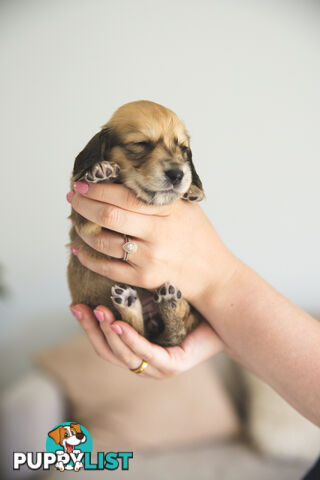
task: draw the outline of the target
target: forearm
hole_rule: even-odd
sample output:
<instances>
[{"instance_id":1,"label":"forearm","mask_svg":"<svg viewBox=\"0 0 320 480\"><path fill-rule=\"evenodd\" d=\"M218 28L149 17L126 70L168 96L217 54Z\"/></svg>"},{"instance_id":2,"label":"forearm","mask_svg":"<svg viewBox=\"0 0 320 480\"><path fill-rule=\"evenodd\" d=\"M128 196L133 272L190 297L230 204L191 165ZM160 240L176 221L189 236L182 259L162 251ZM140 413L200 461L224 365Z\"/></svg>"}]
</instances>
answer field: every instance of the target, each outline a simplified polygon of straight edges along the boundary
<instances>
[{"instance_id":1,"label":"forearm","mask_svg":"<svg viewBox=\"0 0 320 480\"><path fill-rule=\"evenodd\" d=\"M243 264L239 263L231 279L213 293L208 290L195 302L195 306L203 315L213 327L226 345L225 350L230 356L255 373L269 384L295 408L312 421L320 426L320 323L287 300L252 270Z\"/></svg>"}]
</instances>

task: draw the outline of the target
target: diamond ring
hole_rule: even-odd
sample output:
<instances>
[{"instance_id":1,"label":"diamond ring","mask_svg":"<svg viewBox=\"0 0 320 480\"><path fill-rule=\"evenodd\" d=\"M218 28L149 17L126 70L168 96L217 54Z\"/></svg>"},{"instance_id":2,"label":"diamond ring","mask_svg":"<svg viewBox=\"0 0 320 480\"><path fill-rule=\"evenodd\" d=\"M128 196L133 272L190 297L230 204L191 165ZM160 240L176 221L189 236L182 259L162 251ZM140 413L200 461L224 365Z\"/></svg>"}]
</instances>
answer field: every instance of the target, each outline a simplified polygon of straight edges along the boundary
<instances>
[{"instance_id":1,"label":"diamond ring","mask_svg":"<svg viewBox=\"0 0 320 480\"><path fill-rule=\"evenodd\" d=\"M124 239L125 243L122 246L123 249L125 253L124 254L123 261L127 261L130 253L134 253L137 251L137 247L138 248L136 243L131 241L130 240L129 236L125 235L124 234Z\"/></svg>"}]
</instances>

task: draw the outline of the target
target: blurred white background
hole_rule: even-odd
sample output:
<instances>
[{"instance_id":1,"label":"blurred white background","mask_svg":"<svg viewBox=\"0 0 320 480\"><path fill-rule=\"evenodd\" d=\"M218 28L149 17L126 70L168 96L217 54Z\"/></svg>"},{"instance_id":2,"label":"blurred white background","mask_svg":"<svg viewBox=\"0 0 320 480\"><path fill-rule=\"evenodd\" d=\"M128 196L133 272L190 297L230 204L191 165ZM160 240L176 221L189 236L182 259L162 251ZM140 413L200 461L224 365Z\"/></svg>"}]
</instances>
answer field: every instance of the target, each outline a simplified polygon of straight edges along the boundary
<instances>
[{"instance_id":1,"label":"blurred white background","mask_svg":"<svg viewBox=\"0 0 320 480\"><path fill-rule=\"evenodd\" d=\"M194 159L206 190L207 199L203 206L224 240L231 249L296 304L312 313L320 312L320 263L319 186L320 170L319 99L320 69L319 45L320 33L320 4L314 1L254 0L134 0L27 0L2 0L0 5L1 95L1 241L0 262L5 266L4 281L12 294L1 305L1 387L9 384L30 368L30 353L55 343L79 328L68 310L69 298L66 281L69 206L65 199L74 157L120 104L137 99L150 99L171 108L184 120L191 135Z\"/></svg>"}]
</instances>

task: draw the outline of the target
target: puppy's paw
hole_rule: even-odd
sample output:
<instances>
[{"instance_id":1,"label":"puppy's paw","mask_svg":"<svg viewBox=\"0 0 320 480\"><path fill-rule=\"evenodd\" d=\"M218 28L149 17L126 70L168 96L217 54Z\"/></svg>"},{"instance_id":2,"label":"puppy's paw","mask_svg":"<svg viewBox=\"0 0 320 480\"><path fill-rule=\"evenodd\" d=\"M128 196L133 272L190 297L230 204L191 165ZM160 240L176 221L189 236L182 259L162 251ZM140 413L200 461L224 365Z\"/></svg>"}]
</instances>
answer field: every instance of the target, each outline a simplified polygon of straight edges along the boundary
<instances>
[{"instance_id":1,"label":"puppy's paw","mask_svg":"<svg viewBox=\"0 0 320 480\"><path fill-rule=\"evenodd\" d=\"M155 302L159 303L163 302L167 302L174 308L176 307L177 301L181 299L182 295L181 291L177 288L171 283L167 282L155 292L154 297L153 297Z\"/></svg>"},{"instance_id":2,"label":"puppy's paw","mask_svg":"<svg viewBox=\"0 0 320 480\"><path fill-rule=\"evenodd\" d=\"M187 192L183 195L183 199L184 199L192 203L195 202L199 202L204 199L205 196L203 191L198 187L197 186L192 184Z\"/></svg>"},{"instance_id":3,"label":"puppy's paw","mask_svg":"<svg viewBox=\"0 0 320 480\"><path fill-rule=\"evenodd\" d=\"M114 305L118 310L122 308L141 308L140 300L138 298L136 290L128 286L124 285L118 286L120 285L114 285L111 289L111 294L112 292L111 298Z\"/></svg>"},{"instance_id":4,"label":"puppy's paw","mask_svg":"<svg viewBox=\"0 0 320 480\"><path fill-rule=\"evenodd\" d=\"M119 176L120 168L117 164L113 162L102 161L97 163L85 173L84 178L87 182L94 183L102 182L107 181L111 181L115 179Z\"/></svg>"},{"instance_id":5,"label":"puppy's paw","mask_svg":"<svg viewBox=\"0 0 320 480\"><path fill-rule=\"evenodd\" d=\"M121 319L126 322L134 328L140 335L144 336L144 323L141 303L136 290L127 285L121 285L114 285L111 289L111 299L114 306L121 316Z\"/></svg>"}]
</instances>

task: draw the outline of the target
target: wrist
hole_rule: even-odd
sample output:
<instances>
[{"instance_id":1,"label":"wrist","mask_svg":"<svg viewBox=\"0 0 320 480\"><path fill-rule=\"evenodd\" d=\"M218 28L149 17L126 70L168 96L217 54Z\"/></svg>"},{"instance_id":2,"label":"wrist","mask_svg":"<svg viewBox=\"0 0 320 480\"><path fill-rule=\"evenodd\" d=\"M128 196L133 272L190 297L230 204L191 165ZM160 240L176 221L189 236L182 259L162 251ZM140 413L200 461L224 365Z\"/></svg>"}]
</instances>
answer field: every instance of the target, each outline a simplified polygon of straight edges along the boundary
<instances>
[{"instance_id":1,"label":"wrist","mask_svg":"<svg viewBox=\"0 0 320 480\"><path fill-rule=\"evenodd\" d=\"M226 250L223 255L220 267L218 270L209 266L215 265L215 263L207 262L208 272L204 273L205 279L198 294L190 300L194 306L213 327L214 315L215 311L229 305L232 298L235 286L242 275L243 271L246 267L241 261L230 252Z\"/></svg>"}]
</instances>

